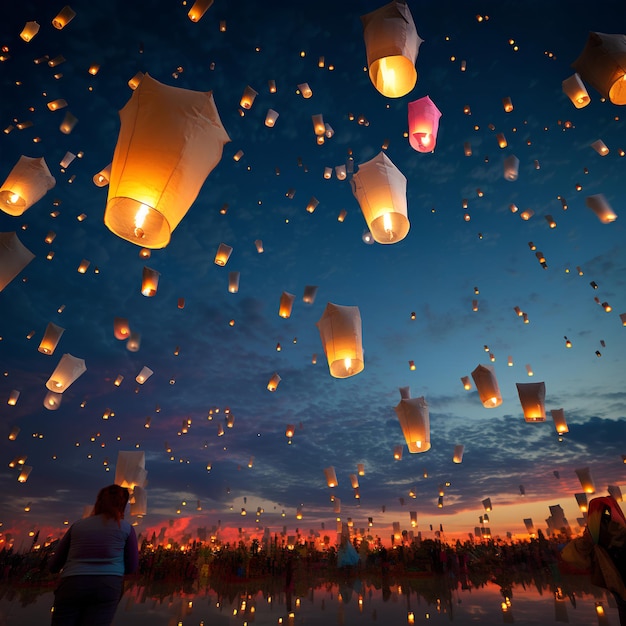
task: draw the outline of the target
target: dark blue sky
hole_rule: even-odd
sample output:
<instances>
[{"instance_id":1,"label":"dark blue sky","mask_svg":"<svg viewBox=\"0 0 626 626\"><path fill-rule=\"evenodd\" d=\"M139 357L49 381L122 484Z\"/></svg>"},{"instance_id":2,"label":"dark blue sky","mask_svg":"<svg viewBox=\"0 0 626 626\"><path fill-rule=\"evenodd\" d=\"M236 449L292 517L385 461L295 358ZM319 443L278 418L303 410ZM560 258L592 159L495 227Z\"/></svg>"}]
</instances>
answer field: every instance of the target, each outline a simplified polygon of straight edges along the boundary
<instances>
[{"instance_id":1,"label":"dark blue sky","mask_svg":"<svg viewBox=\"0 0 626 626\"><path fill-rule=\"evenodd\" d=\"M622 108L607 102L589 85L590 106L577 110L560 90L591 30L615 34L624 30L626 12L621 2L486 2L467 8L451 1L408 3L423 43L417 59L418 83L407 96L389 100L376 91L368 76L360 16L381 6L376 1L242 4L217 0L198 23L191 23L181 2L95 4L85 1L71 3L77 15L62 31L50 25L61 6L25 1L7 11L0 26L0 43L9 49L0 65L2 129L30 120L32 127L0 134L0 179L4 180L20 156L45 157L57 185L20 218L0 213L0 232L15 232L36 257L0 294L0 392L2 520L6 533L43 524L53 529L80 515L100 487L112 481L117 450L145 450L149 514L139 524L142 533L168 524L194 535L196 527L227 526L334 530L335 516L322 469L336 467L344 522L350 516L360 529L373 516L375 533L387 538L393 521L408 529L410 509L418 512L419 531L441 524L451 533L474 532L486 496L492 499L491 530L523 534L525 516L543 528L549 505L560 503L573 526L579 513L573 494L582 490L574 469L590 466L599 493L624 481L626 395L623 390L625 332L618 315L626 310L623 193L626 141ZM102 224L108 189L95 187L91 177L111 161L119 128L118 112L133 94L126 82L139 70L170 86L212 92L230 143L167 247L142 260L137 247L117 237ZM382 147L406 177L410 234L395 245L364 245L365 222L348 180L323 179L324 168L371 160ZM330 377L316 325L327 302L359 306L363 326L364 372L342 381ZM429 403L432 450L393 461L393 447L405 442L394 409L403 385ZM428 94L442 112L435 153L416 153L407 141L407 103ZM45 383L64 352L85 359L88 370L65 393L58 411L44 409ZM475 390L465 391L459 379L488 361L491 352L503 399L501 407L484 410ZM547 420L541 424L524 423L515 383L545 381ZM124 316L143 339L135 354L113 336L113 319ZM619 217L603 225L585 205L586 196L603 193ZM36 349L49 321L66 329L53 356L41 355ZM149 299L139 293L145 264L161 273L157 295ZM318 147L310 116L321 112L336 134ZM563 407L571 432L559 443L548 411ZM22 453L34 470L24 485L7 463ZM521 160L518 181L504 181L501 163L511 153ZM290 319L277 316L282 291L297 295ZM240 116L239 101L247 84L259 92L251 109ZM348 480L359 462L366 464L357 501ZM29 20L39 21L42 30L29 44L18 35ZM58 127L68 109L79 120L71 135L61 134ZM221 242L234 248L225 268L212 263ZM235 416L234 427L217 436L227 406ZM301 297L306 285L319 285L315 303L305 304ZM239 293L228 293L228 272L240 271ZM62 172L59 164L66 152L85 153ZM155 372L142 387L133 380L144 365ZM45 56L67 59L55 68L32 62ZM268 107L280 113L274 129L263 125ZM462 465L451 463L455 444L466 446ZM283 378L275 394L265 388L274 371ZM589 145L601 138L610 151L602 158ZM68 108L51 113L45 104L61 97ZM306 101L295 89L305 81L314 92ZM436 507L440 484L448 481L442 510ZM528 241L546 256L547 270L541 267ZM287 424L297 425L291 445L284 434ZM12 390L21 391L16 406L5 404ZM312 196L320 200L314 214L305 210ZM83 258L92 262L84 275L76 271ZM506 114L501 99L509 96L515 108ZM515 306L528 313L529 325L515 315ZM7 439L13 425L22 429L15 442ZM498 132L507 136L507 149L498 148ZM87 73L92 62L102 66L96 77ZM188 434L178 434L186 418L192 420ZM526 208L535 212L528 222L518 216ZM50 230L57 234L51 245L43 241ZM614 307L607 314L593 297ZM277 94L269 93L268 80L276 80ZM472 156L464 157L464 142L472 145ZM545 215L552 215L558 227L550 229ZM266 510L255 524L257 506Z\"/></svg>"}]
</instances>

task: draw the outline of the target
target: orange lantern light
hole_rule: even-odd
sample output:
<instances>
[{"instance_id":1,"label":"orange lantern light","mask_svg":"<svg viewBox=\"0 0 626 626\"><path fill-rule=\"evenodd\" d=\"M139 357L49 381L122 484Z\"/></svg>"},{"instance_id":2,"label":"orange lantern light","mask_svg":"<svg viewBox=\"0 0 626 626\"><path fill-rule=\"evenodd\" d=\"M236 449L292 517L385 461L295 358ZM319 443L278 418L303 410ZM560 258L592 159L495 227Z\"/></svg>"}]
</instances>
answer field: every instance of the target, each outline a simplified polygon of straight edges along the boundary
<instances>
[{"instance_id":1,"label":"orange lantern light","mask_svg":"<svg viewBox=\"0 0 626 626\"><path fill-rule=\"evenodd\" d=\"M419 152L433 152L436 145L437 135L441 113L429 96L424 97L412 102L408 102L408 114L409 142L412 148Z\"/></svg>"}]
</instances>

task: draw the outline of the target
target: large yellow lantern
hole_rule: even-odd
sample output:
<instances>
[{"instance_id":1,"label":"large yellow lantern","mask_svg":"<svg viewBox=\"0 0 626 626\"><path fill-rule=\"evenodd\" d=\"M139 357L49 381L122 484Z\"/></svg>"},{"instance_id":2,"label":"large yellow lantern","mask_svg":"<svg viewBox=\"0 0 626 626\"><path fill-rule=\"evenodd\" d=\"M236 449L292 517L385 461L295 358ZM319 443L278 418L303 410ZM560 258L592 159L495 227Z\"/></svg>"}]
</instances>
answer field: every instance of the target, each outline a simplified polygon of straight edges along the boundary
<instances>
[{"instance_id":1,"label":"large yellow lantern","mask_svg":"<svg viewBox=\"0 0 626 626\"><path fill-rule=\"evenodd\" d=\"M609 99L614 105L626 105L626 34L610 34L594 32L590 32L584 49L572 66L584 81L590 84L603 96Z\"/></svg>"},{"instance_id":2,"label":"large yellow lantern","mask_svg":"<svg viewBox=\"0 0 626 626\"><path fill-rule=\"evenodd\" d=\"M61 358L57 366L46 383L47 389L56 393L62 393L79 377L86 371L85 361L66 352Z\"/></svg>"},{"instance_id":3,"label":"large yellow lantern","mask_svg":"<svg viewBox=\"0 0 626 626\"><path fill-rule=\"evenodd\" d=\"M494 369L492 366L479 364L471 373L473 379L481 401L485 408L494 408L502 405L502 399Z\"/></svg>"},{"instance_id":4,"label":"large yellow lantern","mask_svg":"<svg viewBox=\"0 0 626 626\"><path fill-rule=\"evenodd\" d=\"M407 179L393 163L385 153L381 151L376 157L360 165L358 170L351 178L352 191L360 206L369 229L375 241L382 244L391 244L399 242L406 237L410 227L407 212L406 185Z\"/></svg>"},{"instance_id":5,"label":"large yellow lantern","mask_svg":"<svg viewBox=\"0 0 626 626\"><path fill-rule=\"evenodd\" d=\"M357 374L364 369L362 341L362 327L360 314L358 306L351 306L337 305L329 302L326 307L322 316L317 324L324 350L328 363L331 376L338 378L346 378Z\"/></svg>"},{"instance_id":6,"label":"large yellow lantern","mask_svg":"<svg viewBox=\"0 0 626 626\"><path fill-rule=\"evenodd\" d=\"M35 255L22 244L15 232L2 232L0 235L0 292L31 262Z\"/></svg>"},{"instance_id":7,"label":"large yellow lantern","mask_svg":"<svg viewBox=\"0 0 626 626\"><path fill-rule=\"evenodd\" d=\"M48 191L54 187L56 182L49 169L43 157L33 158L22 155L0 188L0 209L9 215L16 216L22 215L25 211L43 197Z\"/></svg>"},{"instance_id":8,"label":"large yellow lantern","mask_svg":"<svg viewBox=\"0 0 626 626\"><path fill-rule=\"evenodd\" d=\"M431 448L430 437L429 414L428 404L423 396L415 398L402 398L395 409L397 415L410 453L418 453L427 451Z\"/></svg>"},{"instance_id":9,"label":"large yellow lantern","mask_svg":"<svg viewBox=\"0 0 626 626\"><path fill-rule=\"evenodd\" d=\"M121 238L146 248L163 248L169 243L172 233L196 198L205 179L221 159L223 147L230 139L222 124L211 92L199 92L163 85L146 74L120 113L121 126L112 161L107 203L104 218L105 225Z\"/></svg>"},{"instance_id":10,"label":"large yellow lantern","mask_svg":"<svg viewBox=\"0 0 626 626\"><path fill-rule=\"evenodd\" d=\"M414 21L408 6L405 2L393 1L366 15L361 16L370 78L376 89L384 96L394 98L402 97L411 91L417 82L417 74L415 63L422 40L417 33Z\"/></svg>"},{"instance_id":11,"label":"large yellow lantern","mask_svg":"<svg viewBox=\"0 0 626 626\"><path fill-rule=\"evenodd\" d=\"M524 416L526 422L542 422L546 420L545 409L545 382L539 382L537 383L516 383L517 388L520 401L523 410Z\"/></svg>"}]
</instances>

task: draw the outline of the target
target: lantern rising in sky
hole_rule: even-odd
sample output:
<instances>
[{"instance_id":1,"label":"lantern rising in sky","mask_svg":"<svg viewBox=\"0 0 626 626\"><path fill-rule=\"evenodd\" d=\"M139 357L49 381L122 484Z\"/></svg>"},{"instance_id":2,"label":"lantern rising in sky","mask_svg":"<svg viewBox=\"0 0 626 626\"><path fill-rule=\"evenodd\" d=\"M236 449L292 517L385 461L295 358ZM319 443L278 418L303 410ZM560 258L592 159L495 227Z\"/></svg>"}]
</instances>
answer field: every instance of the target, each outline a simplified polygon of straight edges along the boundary
<instances>
[{"instance_id":1,"label":"lantern rising in sky","mask_svg":"<svg viewBox=\"0 0 626 626\"><path fill-rule=\"evenodd\" d=\"M403 2L393 1L361 17L370 79L377 90L386 97L399 98L410 92L417 82L417 73L415 64L422 39L418 35L411 13L407 4Z\"/></svg>"},{"instance_id":2,"label":"lantern rising in sky","mask_svg":"<svg viewBox=\"0 0 626 626\"><path fill-rule=\"evenodd\" d=\"M431 448L430 437L429 412L428 404L423 396L415 398L402 398L395 409L397 415L410 453L418 453L427 451Z\"/></svg>"},{"instance_id":3,"label":"lantern rising in sky","mask_svg":"<svg viewBox=\"0 0 626 626\"><path fill-rule=\"evenodd\" d=\"M49 169L44 158L33 158L22 155L0 188L0 209L9 215L16 216L22 215L25 211L43 197L48 191L54 187L56 182Z\"/></svg>"},{"instance_id":4,"label":"lantern rising in sky","mask_svg":"<svg viewBox=\"0 0 626 626\"><path fill-rule=\"evenodd\" d=\"M383 244L394 244L405 238L408 233L410 226L407 214L407 206L406 189L407 179L384 152L380 152L376 157L360 165L358 170L351 178L351 184L353 193L359 203L370 232L376 242Z\"/></svg>"},{"instance_id":5,"label":"lantern rising in sky","mask_svg":"<svg viewBox=\"0 0 626 626\"><path fill-rule=\"evenodd\" d=\"M408 102L408 114L409 142L412 148L419 152L430 152L434 151L436 143L439 124L439 120L442 114L428 95L413 102Z\"/></svg>"},{"instance_id":6,"label":"lantern rising in sky","mask_svg":"<svg viewBox=\"0 0 626 626\"><path fill-rule=\"evenodd\" d=\"M169 243L172 233L196 198L207 176L220 161L223 147L230 139L222 124L211 92L200 92L164 85L146 74L120 113L121 126L112 161L107 203L104 218L105 225L121 238L146 248L163 248Z\"/></svg>"},{"instance_id":7,"label":"lantern rising in sky","mask_svg":"<svg viewBox=\"0 0 626 626\"><path fill-rule=\"evenodd\" d=\"M502 404L502 399L494 369L492 366L479 364L471 373L481 401L485 408L494 408Z\"/></svg>"}]
</instances>

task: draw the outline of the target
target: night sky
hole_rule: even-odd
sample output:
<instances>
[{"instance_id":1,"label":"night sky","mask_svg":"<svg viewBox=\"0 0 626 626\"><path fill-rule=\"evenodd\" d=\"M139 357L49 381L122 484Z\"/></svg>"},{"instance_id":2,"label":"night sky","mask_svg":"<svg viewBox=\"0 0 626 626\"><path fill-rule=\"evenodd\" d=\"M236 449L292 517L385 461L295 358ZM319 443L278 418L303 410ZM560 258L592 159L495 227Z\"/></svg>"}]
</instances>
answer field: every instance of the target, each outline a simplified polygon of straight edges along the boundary
<instances>
[{"instance_id":1,"label":"night sky","mask_svg":"<svg viewBox=\"0 0 626 626\"><path fill-rule=\"evenodd\" d=\"M624 111L587 84L591 104L578 110L561 90L591 32L624 33L626 10L622 1L496 2L408 1L422 43L416 63L418 80L412 91L400 98L383 97L369 80L361 17L384 2L215 2L196 24L188 18L185 2L71 2L77 16L61 31L50 23L63 4L26 1L5 8L1 24L0 181L4 181L20 156L44 157L57 185L19 218L0 212L0 233L14 232L36 258L0 292L0 518L4 540L34 528L55 536L94 501L98 488L113 482L118 451L145 451L149 513L138 521L138 533L196 537L198 528L220 527L224 538L242 530L335 535L337 517L355 524L388 541L393 521L409 531L411 510L424 537L443 527L446 538L473 534L489 497L491 534L527 536L524 517L545 531L551 505L560 504L573 529L581 515L574 494L583 491L575 469L589 468L598 496L625 484L626 424L626 333L619 316L626 311L623 180L626 168ZM119 238L103 224L108 188L95 186L93 176L111 162L120 127L119 112L133 94L127 83L140 70L165 85L212 93L230 142L167 246L141 259L140 247ZM357 167L383 151L407 179L409 235L391 246L363 242L367 226L349 181L336 178L335 166ZM328 302L360 308L365 370L345 380L331 377L316 324ZM425 396L430 412L431 450L410 455L394 409L407 385L413 397ZM408 144L407 104L428 94L442 114L434 153L418 153ZM65 353L84 359L88 370L67 389L56 412L43 408L47 379ZM484 409L475 387L465 391L461 380L480 364L494 367L503 400L500 407ZM515 383L545 382L547 415L544 423L525 423ZM125 318L142 339L135 353L113 335L114 318ZM586 197L602 193L619 218L605 225L586 205ZM49 321L66 329L53 355L43 355L37 349ZM140 292L144 266L161 273L157 294L147 298ZM318 146L311 120L319 113L335 133ZM570 431L559 440L549 411L563 408ZM503 160L511 154L519 159L519 178L512 183L503 177ZM23 484L9 461L22 454L33 471ZM289 319L277 315L282 292L296 296ZM26 21L39 22L41 31L28 43L19 38ZM228 263L220 268L213 259L221 242L233 247ZM247 85L259 92L250 110L242 110L239 102ZM79 120L68 135L58 129L68 110ZM340 485L329 490L322 470L333 465ZM238 293L228 293L229 272L241 272ZM349 479L364 464L357 500ZM134 379L145 365L155 373L141 386ZM306 286L319 287L313 304L302 301ZM269 108L280 113L273 129L263 124ZM451 461L456 444L465 446L462 464ZM590 145L600 138L610 151L603 157ZM62 97L68 106L52 112L46 104ZM266 389L274 372L282 378L275 393ZM297 86L307 82L314 95L305 100ZM335 514L331 491L341 500L341 513ZM77 155L65 169L60 164L68 152ZM396 445L404 446L402 460L392 457ZM509 145L500 149L496 134L503 133ZM20 392L15 406L8 403L13 389ZM436 506L443 485L443 508Z\"/></svg>"}]
</instances>

